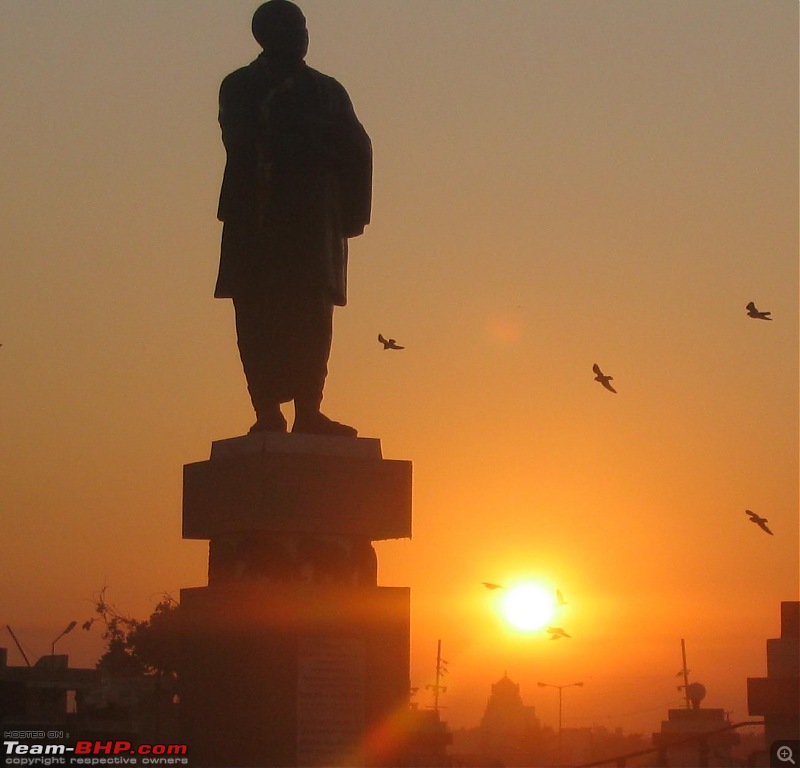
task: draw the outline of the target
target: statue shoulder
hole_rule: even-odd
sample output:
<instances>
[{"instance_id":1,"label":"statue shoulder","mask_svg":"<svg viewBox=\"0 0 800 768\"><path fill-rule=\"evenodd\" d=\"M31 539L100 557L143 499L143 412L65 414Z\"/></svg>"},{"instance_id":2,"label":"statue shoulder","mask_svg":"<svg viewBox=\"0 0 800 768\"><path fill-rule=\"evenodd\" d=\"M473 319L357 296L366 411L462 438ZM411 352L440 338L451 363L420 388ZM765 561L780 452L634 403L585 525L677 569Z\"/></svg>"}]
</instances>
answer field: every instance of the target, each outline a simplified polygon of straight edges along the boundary
<instances>
[{"instance_id":1,"label":"statue shoulder","mask_svg":"<svg viewBox=\"0 0 800 768\"><path fill-rule=\"evenodd\" d=\"M349 98L346 89L333 77L325 74L309 66L305 66L303 71L306 77L310 78L318 88L322 89L330 93L335 94Z\"/></svg>"},{"instance_id":2,"label":"statue shoulder","mask_svg":"<svg viewBox=\"0 0 800 768\"><path fill-rule=\"evenodd\" d=\"M251 64L237 69L227 75L222 81L220 88L220 95L224 94L233 93L252 88L254 77Z\"/></svg>"}]
</instances>

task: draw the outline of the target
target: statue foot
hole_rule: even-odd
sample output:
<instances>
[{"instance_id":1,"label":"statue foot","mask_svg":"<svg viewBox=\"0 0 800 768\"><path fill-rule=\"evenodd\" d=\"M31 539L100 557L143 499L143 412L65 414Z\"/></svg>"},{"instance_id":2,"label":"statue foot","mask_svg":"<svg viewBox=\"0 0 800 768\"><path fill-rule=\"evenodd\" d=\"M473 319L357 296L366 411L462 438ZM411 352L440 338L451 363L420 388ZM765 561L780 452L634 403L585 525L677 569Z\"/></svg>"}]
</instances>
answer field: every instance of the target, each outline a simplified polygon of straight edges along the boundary
<instances>
[{"instance_id":1,"label":"statue foot","mask_svg":"<svg viewBox=\"0 0 800 768\"><path fill-rule=\"evenodd\" d=\"M278 408L277 412L271 412L267 415L259 416L255 424L250 428L249 433L253 433L265 431L276 432L287 432L287 422Z\"/></svg>"},{"instance_id":2,"label":"statue foot","mask_svg":"<svg viewBox=\"0 0 800 768\"><path fill-rule=\"evenodd\" d=\"M292 433L298 433L328 435L348 437L357 437L357 430L350 426L332 420L320 412L296 416L293 426Z\"/></svg>"}]
</instances>

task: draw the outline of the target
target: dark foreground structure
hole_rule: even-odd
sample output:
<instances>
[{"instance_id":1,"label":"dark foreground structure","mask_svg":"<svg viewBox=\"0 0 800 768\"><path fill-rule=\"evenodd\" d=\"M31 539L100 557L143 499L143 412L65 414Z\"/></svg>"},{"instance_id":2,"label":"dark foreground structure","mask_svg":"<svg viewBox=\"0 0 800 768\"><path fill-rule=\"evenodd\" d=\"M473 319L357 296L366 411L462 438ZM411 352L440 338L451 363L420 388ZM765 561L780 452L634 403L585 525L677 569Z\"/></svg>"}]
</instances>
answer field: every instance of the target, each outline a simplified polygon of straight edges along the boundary
<instances>
[{"instance_id":1,"label":"dark foreground structure","mask_svg":"<svg viewBox=\"0 0 800 768\"><path fill-rule=\"evenodd\" d=\"M380 441L372 439L261 432L213 443L210 460L187 465L184 470L183 536L210 540L209 586L181 590L182 637L181 702L184 742L189 745L192 766L395 766L407 763L406 724L408 720L410 589L379 587L373 541L411 536L411 463L382 459Z\"/></svg>"},{"instance_id":2,"label":"dark foreground structure","mask_svg":"<svg viewBox=\"0 0 800 768\"><path fill-rule=\"evenodd\" d=\"M217 217L224 223L216 297L233 299L239 351L257 419L248 436L213 443L210 460L184 467L183 536L210 541L208 586L182 590L181 704L184 736L194 766L389 766L409 762L403 732L409 731L409 589L379 587L373 541L411 536L411 464L383 459L379 440L356 438L356 428L331 420L320 411L331 343L333 307L346 304L348 240L362 234L371 216L372 154L370 138L356 116L348 94L336 80L305 65L309 36L303 11L288 0L268 0L253 15L252 32L263 53L225 78L220 89L220 124L227 157ZM293 401L295 417L291 435L280 404Z\"/></svg>"},{"instance_id":3,"label":"dark foreground structure","mask_svg":"<svg viewBox=\"0 0 800 768\"><path fill-rule=\"evenodd\" d=\"M762 715L765 722L765 741L767 746L775 742L800 739L800 601L786 601L781 603L781 637L766 640L767 677L747 679L748 710L750 715Z\"/></svg>"}]
</instances>

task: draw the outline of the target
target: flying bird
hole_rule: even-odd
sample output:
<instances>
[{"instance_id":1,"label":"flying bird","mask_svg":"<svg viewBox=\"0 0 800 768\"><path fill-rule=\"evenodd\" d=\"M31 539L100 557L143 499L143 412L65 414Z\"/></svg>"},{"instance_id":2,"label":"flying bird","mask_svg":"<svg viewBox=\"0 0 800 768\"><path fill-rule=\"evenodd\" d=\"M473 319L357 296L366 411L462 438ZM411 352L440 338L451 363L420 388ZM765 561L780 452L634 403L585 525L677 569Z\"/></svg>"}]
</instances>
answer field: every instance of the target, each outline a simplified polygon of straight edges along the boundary
<instances>
[{"instance_id":1,"label":"flying bird","mask_svg":"<svg viewBox=\"0 0 800 768\"><path fill-rule=\"evenodd\" d=\"M569 604L564 600L562 592L558 589L556 591L556 597L558 606L563 606Z\"/></svg>"},{"instance_id":2,"label":"flying bird","mask_svg":"<svg viewBox=\"0 0 800 768\"><path fill-rule=\"evenodd\" d=\"M617 393L613 386L609 383L614 377L605 375L601 370L598 364L595 363L593 366L593 370L596 375L594 379L603 385L606 389L613 393Z\"/></svg>"},{"instance_id":3,"label":"flying bird","mask_svg":"<svg viewBox=\"0 0 800 768\"><path fill-rule=\"evenodd\" d=\"M395 339L386 339L383 335L379 333L378 336L378 341L383 344L384 350L389 349L397 350L401 350L405 348L405 347L398 345Z\"/></svg>"},{"instance_id":4,"label":"flying bird","mask_svg":"<svg viewBox=\"0 0 800 768\"><path fill-rule=\"evenodd\" d=\"M747 515L750 517L750 521L756 524L769 535L774 535L773 533L767 525L768 519L761 517L755 513L749 510L745 510Z\"/></svg>"},{"instance_id":5,"label":"flying bird","mask_svg":"<svg viewBox=\"0 0 800 768\"><path fill-rule=\"evenodd\" d=\"M499 584L487 582L482 582L483 586L490 590L505 589L505 587Z\"/></svg>"},{"instance_id":6,"label":"flying bird","mask_svg":"<svg viewBox=\"0 0 800 768\"><path fill-rule=\"evenodd\" d=\"M559 639L563 637L566 638L570 638L572 636L565 632L562 628L558 627L547 627L546 631L551 634L551 639Z\"/></svg>"},{"instance_id":7,"label":"flying bird","mask_svg":"<svg viewBox=\"0 0 800 768\"><path fill-rule=\"evenodd\" d=\"M769 311L759 311L752 300L746 306L748 316L755 319L769 320L770 322L772 318L768 316L772 313Z\"/></svg>"}]
</instances>

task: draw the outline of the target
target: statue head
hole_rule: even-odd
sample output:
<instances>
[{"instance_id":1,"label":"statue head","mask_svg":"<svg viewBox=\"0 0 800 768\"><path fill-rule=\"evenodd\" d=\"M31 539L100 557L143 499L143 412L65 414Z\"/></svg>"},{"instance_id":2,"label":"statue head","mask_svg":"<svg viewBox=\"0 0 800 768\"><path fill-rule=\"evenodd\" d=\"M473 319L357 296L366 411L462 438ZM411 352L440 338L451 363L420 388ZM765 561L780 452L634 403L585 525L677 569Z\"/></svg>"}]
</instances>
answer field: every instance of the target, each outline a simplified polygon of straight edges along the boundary
<instances>
[{"instance_id":1,"label":"statue head","mask_svg":"<svg viewBox=\"0 0 800 768\"><path fill-rule=\"evenodd\" d=\"M296 63L304 59L308 48L308 35L305 18L300 8L289 0L268 0L257 9L253 16L251 28L256 40L263 49L268 59L277 63L287 64Z\"/></svg>"}]
</instances>

